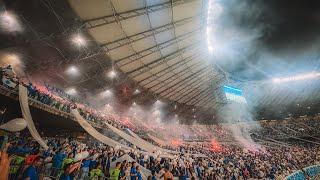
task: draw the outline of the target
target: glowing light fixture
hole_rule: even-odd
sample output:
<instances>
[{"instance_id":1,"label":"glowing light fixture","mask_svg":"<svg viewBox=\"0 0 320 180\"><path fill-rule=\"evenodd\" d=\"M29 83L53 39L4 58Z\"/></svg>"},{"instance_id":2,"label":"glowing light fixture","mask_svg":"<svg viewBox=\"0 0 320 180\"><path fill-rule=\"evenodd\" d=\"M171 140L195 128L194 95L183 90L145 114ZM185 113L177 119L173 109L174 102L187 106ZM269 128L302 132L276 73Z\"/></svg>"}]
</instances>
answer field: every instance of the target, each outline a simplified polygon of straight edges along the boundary
<instances>
[{"instance_id":1,"label":"glowing light fixture","mask_svg":"<svg viewBox=\"0 0 320 180\"><path fill-rule=\"evenodd\" d=\"M66 93L70 95L76 95L77 93L76 89L74 88L68 88L67 90L66 88Z\"/></svg>"},{"instance_id":2,"label":"glowing light fixture","mask_svg":"<svg viewBox=\"0 0 320 180\"><path fill-rule=\"evenodd\" d=\"M115 78L117 75L117 74L115 70L111 70L108 74L108 77L111 79Z\"/></svg>"},{"instance_id":3,"label":"glowing light fixture","mask_svg":"<svg viewBox=\"0 0 320 180\"><path fill-rule=\"evenodd\" d=\"M86 46L87 43L85 38L80 34L77 34L72 37L72 42L79 47L83 47Z\"/></svg>"},{"instance_id":4,"label":"glowing light fixture","mask_svg":"<svg viewBox=\"0 0 320 180\"><path fill-rule=\"evenodd\" d=\"M79 69L75 66L72 66L68 67L68 68L66 72L67 74L72 75L74 76L79 75Z\"/></svg>"},{"instance_id":5,"label":"glowing light fixture","mask_svg":"<svg viewBox=\"0 0 320 180\"><path fill-rule=\"evenodd\" d=\"M7 11L3 11L5 12L0 13L0 27L3 31L10 32L21 32L23 29L20 23L19 22L18 18L14 14Z\"/></svg>"},{"instance_id":6,"label":"glowing light fixture","mask_svg":"<svg viewBox=\"0 0 320 180\"><path fill-rule=\"evenodd\" d=\"M108 90L103 91L101 94L101 96L105 97L109 97L113 95L111 94L113 94L111 90L108 89Z\"/></svg>"},{"instance_id":7,"label":"glowing light fixture","mask_svg":"<svg viewBox=\"0 0 320 180\"><path fill-rule=\"evenodd\" d=\"M137 88L134 92L134 94L139 94L140 92L139 88L138 90Z\"/></svg>"},{"instance_id":8,"label":"glowing light fixture","mask_svg":"<svg viewBox=\"0 0 320 180\"><path fill-rule=\"evenodd\" d=\"M10 65L14 67L15 68L19 66L23 66L23 64L19 55L12 53L1 54L0 56L0 65L5 66Z\"/></svg>"},{"instance_id":9,"label":"glowing light fixture","mask_svg":"<svg viewBox=\"0 0 320 180\"><path fill-rule=\"evenodd\" d=\"M293 81L297 81L310 79L314 79L320 76L320 72L310 72L312 73L303 74L294 76L279 78L273 78L272 81L274 83L281 83Z\"/></svg>"}]
</instances>

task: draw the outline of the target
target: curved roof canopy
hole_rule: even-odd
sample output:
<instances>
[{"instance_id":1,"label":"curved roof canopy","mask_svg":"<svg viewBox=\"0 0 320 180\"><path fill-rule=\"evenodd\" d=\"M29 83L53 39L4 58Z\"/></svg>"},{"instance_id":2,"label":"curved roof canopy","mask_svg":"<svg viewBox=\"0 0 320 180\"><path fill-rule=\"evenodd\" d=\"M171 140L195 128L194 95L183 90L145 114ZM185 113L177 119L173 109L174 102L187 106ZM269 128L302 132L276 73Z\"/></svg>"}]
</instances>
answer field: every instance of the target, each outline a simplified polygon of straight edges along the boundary
<instances>
[{"instance_id":1,"label":"curved roof canopy","mask_svg":"<svg viewBox=\"0 0 320 180\"><path fill-rule=\"evenodd\" d=\"M119 69L145 89L163 98L173 101L190 105L214 108L220 104L222 97L217 92L220 83L224 78L222 74L218 72L208 60L208 56L205 37L206 23L206 0L98 0L69 0L70 5L83 21L83 26L93 38L106 52L115 65Z\"/></svg>"}]
</instances>

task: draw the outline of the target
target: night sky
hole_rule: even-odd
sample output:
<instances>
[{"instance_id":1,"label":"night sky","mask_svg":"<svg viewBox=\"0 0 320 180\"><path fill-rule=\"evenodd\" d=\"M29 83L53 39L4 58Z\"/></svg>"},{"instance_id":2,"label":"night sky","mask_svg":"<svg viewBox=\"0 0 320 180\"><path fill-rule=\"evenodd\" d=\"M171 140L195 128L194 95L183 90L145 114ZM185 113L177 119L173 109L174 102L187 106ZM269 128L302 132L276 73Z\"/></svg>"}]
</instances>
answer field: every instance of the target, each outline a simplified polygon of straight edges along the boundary
<instances>
[{"instance_id":1,"label":"night sky","mask_svg":"<svg viewBox=\"0 0 320 180\"><path fill-rule=\"evenodd\" d=\"M269 0L265 1L259 0L249 0L255 6L259 8L261 12L259 19L260 21L254 22L260 25L265 25L264 33L261 39L261 43L265 46L272 49L285 49L288 47L288 43L293 43L296 47L303 48L319 40L320 30L320 1L316 0L309 0L305 1L301 0Z\"/></svg>"},{"instance_id":2,"label":"night sky","mask_svg":"<svg viewBox=\"0 0 320 180\"><path fill-rule=\"evenodd\" d=\"M225 5L225 13L222 18L224 22L231 22L234 28L245 31L249 34L258 34L251 42L250 49L245 53L242 59L236 56L228 62L224 59L217 61L226 71L231 73L235 77L240 79L253 80L266 78L270 78L269 75L288 75L316 70L319 63L318 53L320 49L320 1L314 0L309 0L305 1L299 0L248 0L242 1L233 0L226 2L222 1Z\"/></svg>"}]
</instances>

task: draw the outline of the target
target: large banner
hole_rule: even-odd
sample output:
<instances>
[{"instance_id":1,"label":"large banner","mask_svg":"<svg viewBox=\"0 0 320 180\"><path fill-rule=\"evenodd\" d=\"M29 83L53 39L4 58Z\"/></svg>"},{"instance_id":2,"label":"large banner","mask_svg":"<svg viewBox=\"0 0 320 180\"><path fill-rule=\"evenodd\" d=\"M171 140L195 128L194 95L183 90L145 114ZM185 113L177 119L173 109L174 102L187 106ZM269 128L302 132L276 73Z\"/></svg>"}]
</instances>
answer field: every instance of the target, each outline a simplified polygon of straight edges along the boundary
<instances>
[{"instance_id":1,"label":"large banner","mask_svg":"<svg viewBox=\"0 0 320 180\"><path fill-rule=\"evenodd\" d=\"M27 128L29 129L30 133L35 140L45 149L46 149L47 151L48 147L43 139L42 139L37 130L35 127L34 122L33 122L29 107L28 100L27 90L25 86L19 85L19 99L22 115L25 120L26 120L27 124Z\"/></svg>"},{"instance_id":2,"label":"large banner","mask_svg":"<svg viewBox=\"0 0 320 180\"><path fill-rule=\"evenodd\" d=\"M107 137L100 133L94 128L85 120L82 117L79 113L78 110L74 109L70 112L74 115L75 118L83 129L96 139L101 142L109 146L114 147L119 147L130 150L131 148L128 147L124 145L119 143L112 139L108 137Z\"/></svg>"}]
</instances>

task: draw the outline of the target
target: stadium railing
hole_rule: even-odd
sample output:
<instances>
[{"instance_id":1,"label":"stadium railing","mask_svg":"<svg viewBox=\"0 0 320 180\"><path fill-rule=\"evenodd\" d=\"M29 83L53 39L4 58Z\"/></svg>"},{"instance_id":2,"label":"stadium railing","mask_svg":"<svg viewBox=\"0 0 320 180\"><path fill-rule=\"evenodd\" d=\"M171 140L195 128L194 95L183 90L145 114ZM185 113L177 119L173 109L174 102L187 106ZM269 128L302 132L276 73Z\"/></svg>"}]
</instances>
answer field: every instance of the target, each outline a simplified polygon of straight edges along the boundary
<instances>
[{"instance_id":1,"label":"stadium railing","mask_svg":"<svg viewBox=\"0 0 320 180\"><path fill-rule=\"evenodd\" d=\"M286 177L286 180L298 180L313 179L317 179L315 178L319 177L320 173L320 163L319 165L315 165L307 167L302 170L297 171Z\"/></svg>"}]
</instances>

